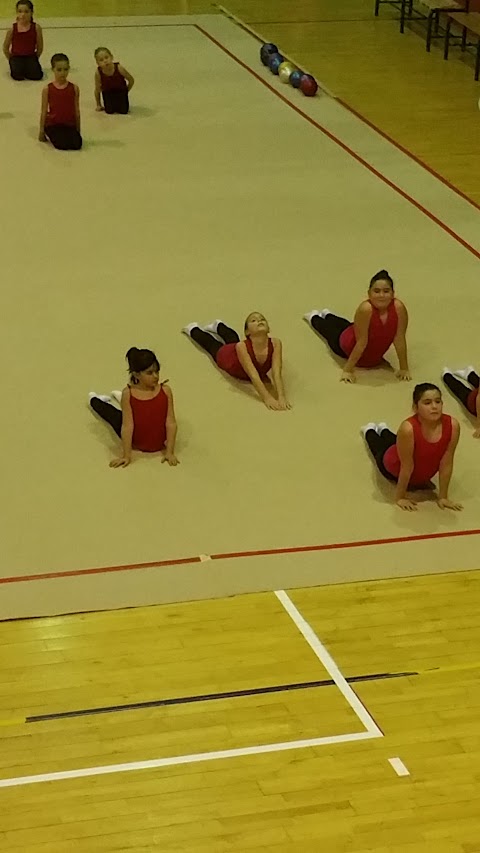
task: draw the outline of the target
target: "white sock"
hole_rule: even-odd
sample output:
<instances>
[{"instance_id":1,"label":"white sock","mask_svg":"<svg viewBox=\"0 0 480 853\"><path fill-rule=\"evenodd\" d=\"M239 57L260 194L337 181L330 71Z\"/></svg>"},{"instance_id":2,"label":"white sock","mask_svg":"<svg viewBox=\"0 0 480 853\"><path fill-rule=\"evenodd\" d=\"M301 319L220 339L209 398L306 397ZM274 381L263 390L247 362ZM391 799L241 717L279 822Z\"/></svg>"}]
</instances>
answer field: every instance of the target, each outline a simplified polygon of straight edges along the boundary
<instances>
[{"instance_id":1,"label":"white sock","mask_svg":"<svg viewBox=\"0 0 480 853\"><path fill-rule=\"evenodd\" d=\"M374 422L370 422L360 428L360 430L364 437L369 430L374 430L375 432L379 431L377 430L377 426Z\"/></svg>"},{"instance_id":2,"label":"white sock","mask_svg":"<svg viewBox=\"0 0 480 853\"><path fill-rule=\"evenodd\" d=\"M441 374L442 378L446 375L444 374L454 374L454 373L453 369L445 366L442 370Z\"/></svg>"},{"instance_id":3,"label":"white sock","mask_svg":"<svg viewBox=\"0 0 480 853\"><path fill-rule=\"evenodd\" d=\"M458 377L468 381L468 377L470 373L475 372L476 372L474 367L470 365L470 366L452 371L454 375Z\"/></svg>"},{"instance_id":4,"label":"white sock","mask_svg":"<svg viewBox=\"0 0 480 853\"><path fill-rule=\"evenodd\" d=\"M181 332L187 335L191 337L191 333L194 328L201 328L197 322L193 322L182 328Z\"/></svg>"},{"instance_id":5,"label":"white sock","mask_svg":"<svg viewBox=\"0 0 480 853\"><path fill-rule=\"evenodd\" d=\"M110 395L104 395L91 391L88 395L89 400L90 402L93 398L97 398L103 401L103 402L110 403L111 399Z\"/></svg>"},{"instance_id":6,"label":"white sock","mask_svg":"<svg viewBox=\"0 0 480 853\"><path fill-rule=\"evenodd\" d=\"M220 319L217 319L202 327L204 330L213 334L216 335L218 334L217 330L220 323L224 323L224 321Z\"/></svg>"},{"instance_id":7,"label":"white sock","mask_svg":"<svg viewBox=\"0 0 480 853\"><path fill-rule=\"evenodd\" d=\"M303 318L311 325L312 318L315 316L321 316L321 312L317 309L313 309L313 310L303 315Z\"/></svg>"},{"instance_id":8,"label":"white sock","mask_svg":"<svg viewBox=\"0 0 480 853\"><path fill-rule=\"evenodd\" d=\"M376 429L378 434L380 435L383 430L387 430L389 429L388 425L384 422L383 422L376 424Z\"/></svg>"},{"instance_id":9,"label":"white sock","mask_svg":"<svg viewBox=\"0 0 480 853\"><path fill-rule=\"evenodd\" d=\"M320 317L323 319L329 314L330 314L334 313L330 310L331 309L325 308L318 312Z\"/></svg>"}]
</instances>

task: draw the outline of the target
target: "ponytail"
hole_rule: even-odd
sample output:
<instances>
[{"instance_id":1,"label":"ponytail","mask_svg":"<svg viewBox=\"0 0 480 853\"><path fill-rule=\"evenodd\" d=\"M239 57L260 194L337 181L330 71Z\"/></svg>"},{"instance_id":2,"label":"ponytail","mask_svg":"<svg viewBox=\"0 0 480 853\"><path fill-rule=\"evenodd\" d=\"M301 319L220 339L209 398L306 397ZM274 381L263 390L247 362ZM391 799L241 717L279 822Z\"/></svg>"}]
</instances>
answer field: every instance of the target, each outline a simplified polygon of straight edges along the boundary
<instances>
[{"instance_id":1,"label":"ponytail","mask_svg":"<svg viewBox=\"0 0 480 853\"><path fill-rule=\"evenodd\" d=\"M394 289L394 284L393 280L389 274L387 270L383 269L378 272L371 278L370 282L369 289L378 281L387 281L390 285L393 291Z\"/></svg>"}]
</instances>

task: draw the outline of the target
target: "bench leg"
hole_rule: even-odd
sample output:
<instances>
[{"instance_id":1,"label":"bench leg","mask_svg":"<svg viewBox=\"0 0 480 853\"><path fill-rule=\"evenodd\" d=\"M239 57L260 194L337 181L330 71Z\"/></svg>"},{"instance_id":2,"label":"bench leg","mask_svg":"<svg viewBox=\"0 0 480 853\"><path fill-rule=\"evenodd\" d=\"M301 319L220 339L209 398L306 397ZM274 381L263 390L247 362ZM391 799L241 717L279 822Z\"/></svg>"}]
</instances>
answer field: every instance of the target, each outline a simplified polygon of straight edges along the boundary
<instances>
[{"instance_id":1,"label":"bench leg","mask_svg":"<svg viewBox=\"0 0 480 853\"><path fill-rule=\"evenodd\" d=\"M375 0L375 6L374 15L378 17L379 11L380 0Z\"/></svg>"},{"instance_id":2,"label":"bench leg","mask_svg":"<svg viewBox=\"0 0 480 853\"><path fill-rule=\"evenodd\" d=\"M407 0L401 0L400 19L400 33L402 34L404 33L405 25L405 16Z\"/></svg>"},{"instance_id":3,"label":"bench leg","mask_svg":"<svg viewBox=\"0 0 480 853\"><path fill-rule=\"evenodd\" d=\"M466 48L467 38L467 28L463 27L462 31L461 50L463 52L465 52Z\"/></svg>"},{"instance_id":4,"label":"bench leg","mask_svg":"<svg viewBox=\"0 0 480 853\"><path fill-rule=\"evenodd\" d=\"M432 26L434 13L430 12L428 16L427 23L427 30L426 49L429 53L431 48Z\"/></svg>"},{"instance_id":5,"label":"bench leg","mask_svg":"<svg viewBox=\"0 0 480 853\"><path fill-rule=\"evenodd\" d=\"M448 60L449 50L449 44L451 24L450 18L448 18L446 24L444 43L444 60Z\"/></svg>"},{"instance_id":6,"label":"bench leg","mask_svg":"<svg viewBox=\"0 0 480 853\"><path fill-rule=\"evenodd\" d=\"M477 81L479 80L480 72L480 37L477 42L476 64L475 69L475 80Z\"/></svg>"}]
</instances>

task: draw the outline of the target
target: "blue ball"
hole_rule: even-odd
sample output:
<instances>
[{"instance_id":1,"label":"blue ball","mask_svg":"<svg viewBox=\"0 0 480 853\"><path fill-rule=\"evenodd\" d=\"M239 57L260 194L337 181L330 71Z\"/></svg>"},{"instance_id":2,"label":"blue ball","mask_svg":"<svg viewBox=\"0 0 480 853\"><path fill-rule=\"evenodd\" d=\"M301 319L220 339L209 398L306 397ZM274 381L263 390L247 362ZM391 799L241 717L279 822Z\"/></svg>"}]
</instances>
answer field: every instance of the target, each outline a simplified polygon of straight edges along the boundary
<instances>
[{"instance_id":1,"label":"blue ball","mask_svg":"<svg viewBox=\"0 0 480 853\"><path fill-rule=\"evenodd\" d=\"M278 52L277 46L271 43L266 43L262 45L260 52L260 56L262 63L266 66L268 66L269 58L272 55Z\"/></svg>"},{"instance_id":2,"label":"blue ball","mask_svg":"<svg viewBox=\"0 0 480 853\"><path fill-rule=\"evenodd\" d=\"M273 74L278 75L278 71L279 67L285 59L280 53L276 53L270 56L268 65Z\"/></svg>"},{"instance_id":3,"label":"blue ball","mask_svg":"<svg viewBox=\"0 0 480 853\"><path fill-rule=\"evenodd\" d=\"M294 88L299 88L303 74L303 72L297 69L292 72L290 76L289 81Z\"/></svg>"}]
</instances>

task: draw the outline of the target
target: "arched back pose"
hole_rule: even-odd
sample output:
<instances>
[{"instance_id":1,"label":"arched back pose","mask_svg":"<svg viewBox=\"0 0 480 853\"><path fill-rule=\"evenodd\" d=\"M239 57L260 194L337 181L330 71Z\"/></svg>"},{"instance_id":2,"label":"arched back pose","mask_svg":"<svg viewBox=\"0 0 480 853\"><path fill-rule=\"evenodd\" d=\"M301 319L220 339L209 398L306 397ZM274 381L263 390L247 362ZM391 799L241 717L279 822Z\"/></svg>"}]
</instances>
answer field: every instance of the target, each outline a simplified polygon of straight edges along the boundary
<instances>
[{"instance_id":1,"label":"arched back pose","mask_svg":"<svg viewBox=\"0 0 480 853\"><path fill-rule=\"evenodd\" d=\"M3 45L3 52L9 63L11 78L17 81L26 80L42 80L43 72L39 60L43 50L43 37L42 28L33 19L34 7L31 0L19 0L16 4L16 21L6 34Z\"/></svg>"},{"instance_id":2,"label":"arched back pose","mask_svg":"<svg viewBox=\"0 0 480 853\"><path fill-rule=\"evenodd\" d=\"M270 337L268 322L260 312L252 312L247 317L244 324L245 340L241 342L237 333L219 319L201 328L197 323L191 323L182 330L187 335L212 356L218 366L232 377L246 381L250 381L267 408L274 410L285 410L291 408L285 396L282 374L282 347L280 339ZM265 383L270 372L276 396L271 393Z\"/></svg>"},{"instance_id":3,"label":"arched back pose","mask_svg":"<svg viewBox=\"0 0 480 853\"><path fill-rule=\"evenodd\" d=\"M385 269L372 276L368 291L368 298L361 303L356 311L353 323L335 315L329 309L315 310L303 315L307 321L327 342L332 351L337 355L347 360L342 373L341 380L349 383L355 382L355 367L371 368L379 365L388 349L393 343L399 360L399 368L395 374L401 380L410 380L407 354L406 333L408 322L408 315L404 304L395 297L393 280Z\"/></svg>"},{"instance_id":4,"label":"arched back pose","mask_svg":"<svg viewBox=\"0 0 480 853\"><path fill-rule=\"evenodd\" d=\"M154 353L150 350L133 347L126 354L130 376L130 381L122 392L114 391L109 395L99 395L94 392L89 392L90 407L111 426L122 442L122 455L110 461L110 467L127 467L131 461L132 449L148 452L164 451L162 461L174 466L179 464L174 452L177 429L172 392L165 382L159 383L160 365ZM112 403L112 399L121 403L121 411Z\"/></svg>"},{"instance_id":5,"label":"arched back pose","mask_svg":"<svg viewBox=\"0 0 480 853\"><path fill-rule=\"evenodd\" d=\"M449 368L444 368L442 375L443 381L456 397L460 400L467 410L477 418L477 424L472 435L476 438L480 438L480 396L479 392L480 378L473 366L469 366L462 369L452 370Z\"/></svg>"},{"instance_id":6,"label":"arched back pose","mask_svg":"<svg viewBox=\"0 0 480 853\"><path fill-rule=\"evenodd\" d=\"M397 483L395 501L399 507L405 510L417 510L417 503L407 496L407 491L431 487L429 482L434 475L439 474L439 486L437 502L440 507L456 510L462 510L462 505L448 499L448 490L453 468L454 455L458 442L460 430L458 421L443 413L443 403L440 388L430 383L423 383L416 386L413 393L413 415L401 423L397 435L390 431L385 423L370 423L361 429L379 470L387 479Z\"/></svg>"}]
</instances>

